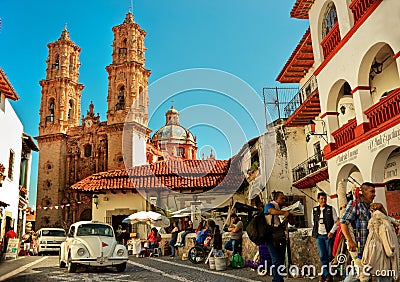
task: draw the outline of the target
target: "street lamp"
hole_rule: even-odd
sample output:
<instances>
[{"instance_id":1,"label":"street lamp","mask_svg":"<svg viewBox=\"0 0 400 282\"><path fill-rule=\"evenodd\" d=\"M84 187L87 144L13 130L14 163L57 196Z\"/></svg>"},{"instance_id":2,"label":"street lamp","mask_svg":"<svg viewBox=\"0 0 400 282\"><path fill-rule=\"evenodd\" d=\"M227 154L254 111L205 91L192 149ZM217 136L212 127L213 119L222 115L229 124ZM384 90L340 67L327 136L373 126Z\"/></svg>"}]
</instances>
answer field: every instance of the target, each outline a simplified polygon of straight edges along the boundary
<instances>
[{"instance_id":1,"label":"street lamp","mask_svg":"<svg viewBox=\"0 0 400 282\"><path fill-rule=\"evenodd\" d=\"M96 209L98 209L99 199L97 195L93 195L92 199L94 204L96 205Z\"/></svg>"},{"instance_id":2,"label":"street lamp","mask_svg":"<svg viewBox=\"0 0 400 282\"><path fill-rule=\"evenodd\" d=\"M325 128L325 122L322 120L318 120L312 121L314 120L309 120L307 127L308 131L308 133L306 137L306 142L309 142L310 140L310 136L317 136L321 138L327 143L328 143L327 138L327 134ZM318 122L322 122L323 132L321 133L316 133L316 121Z\"/></svg>"}]
</instances>

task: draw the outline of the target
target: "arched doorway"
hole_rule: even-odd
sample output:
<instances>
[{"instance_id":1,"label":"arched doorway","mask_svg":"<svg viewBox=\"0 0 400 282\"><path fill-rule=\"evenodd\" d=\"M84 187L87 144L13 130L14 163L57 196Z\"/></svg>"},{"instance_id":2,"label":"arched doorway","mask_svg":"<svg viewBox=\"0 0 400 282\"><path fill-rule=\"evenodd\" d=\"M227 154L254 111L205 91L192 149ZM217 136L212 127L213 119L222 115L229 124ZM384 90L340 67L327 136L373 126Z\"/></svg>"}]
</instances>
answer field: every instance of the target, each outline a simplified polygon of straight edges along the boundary
<instances>
[{"instance_id":1,"label":"arched doorway","mask_svg":"<svg viewBox=\"0 0 400 282\"><path fill-rule=\"evenodd\" d=\"M86 209L81 213L80 217L80 221L88 221L92 220L92 213L91 209Z\"/></svg>"}]
</instances>

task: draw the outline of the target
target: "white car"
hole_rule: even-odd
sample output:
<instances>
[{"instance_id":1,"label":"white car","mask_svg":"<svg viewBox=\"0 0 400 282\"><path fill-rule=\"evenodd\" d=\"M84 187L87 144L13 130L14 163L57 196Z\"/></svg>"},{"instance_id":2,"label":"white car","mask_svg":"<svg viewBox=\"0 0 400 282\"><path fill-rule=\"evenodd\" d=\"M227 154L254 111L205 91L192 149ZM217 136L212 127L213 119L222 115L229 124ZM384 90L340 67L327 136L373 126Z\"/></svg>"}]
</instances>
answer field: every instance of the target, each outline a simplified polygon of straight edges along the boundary
<instances>
[{"instance_id":1,"label":"white car","mask_svg":"<svg viewBox=\"0 0 400 282\"><path fill-rule=\"evenodd\" d=\"M61 243L65 241L66 237L66 234L63 228L41 228L36 232L37 242L37 252L39 255L45 252L58 252L60 249Z\"/></svg>"},{"instance_id":2,"label":"white car","mask_svg":"<svg viewBox=\"0 0 400 282\"><path fill-rule=\"evenodd\" d=\"M115 266L118 272L122 272L125 271L128 255L125 246L117 243L113 228L108 224L95 221L82 221L72 224L67 235L66 241L61 244L59 262L59 267L68 267L68 272L72 273L76 271L78 265L82 265L100 267Z\"/></svg>"}]
</instances>

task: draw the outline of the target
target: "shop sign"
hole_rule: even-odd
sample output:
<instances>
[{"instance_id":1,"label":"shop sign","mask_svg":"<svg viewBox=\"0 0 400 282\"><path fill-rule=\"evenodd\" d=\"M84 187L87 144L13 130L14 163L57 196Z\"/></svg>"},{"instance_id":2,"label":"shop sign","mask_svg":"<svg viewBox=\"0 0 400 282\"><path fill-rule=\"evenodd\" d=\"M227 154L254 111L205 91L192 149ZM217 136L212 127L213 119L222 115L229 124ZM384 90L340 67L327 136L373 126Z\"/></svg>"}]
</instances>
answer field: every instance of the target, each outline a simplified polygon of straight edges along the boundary
<instances>
[{"instance_id":1,"label":"shop sign","mask_svg":"<svg viewBox=\"0 0 400 282\"><path fill-rule=\"evenodd\" d=\"M337 166L338 166L348 161L350 161L355 159L358 157L359 149L357 148L358 149L349 150L343 153L338 155L336 159L336 162Z\"/></svg>"},{"instance_id":2,"label":"shop sign","mask_svg":"<svg viewBox=\"0 0 400 282\"><path fill-rule=\"evenodd\" d=\"M390 132L381 134L373 138L371 138L368 144L368 149L372 152L376 151L377 149L381 148L390 144L392 139L395 139L400 140L400 128L398 129L392 129L392 131Z\"/></svg>"},{"instance_id":3,"label":"shop sign","mask_svg":"<svg viewBox=\"0 0 400 282\"><path fill-rule=\"evenodd\" d=\"M383 179L384 177L385 182L390 180L397 179L398 179L398 174L400 171L400 166L399 168L400 160L400 155L397 155L388 159L384 168L384 174Z\"/></svg>"},{"instance_id":4,"label":"shop sign","mask_svg":"<svg viewBox=\"0 0 400 282\"><path fill-rule=\"evenodd\" d=\"M19 243L19 239L8 239L8 241L5 258L17 258L18 254Z\"/></svg>"}]
</instances>

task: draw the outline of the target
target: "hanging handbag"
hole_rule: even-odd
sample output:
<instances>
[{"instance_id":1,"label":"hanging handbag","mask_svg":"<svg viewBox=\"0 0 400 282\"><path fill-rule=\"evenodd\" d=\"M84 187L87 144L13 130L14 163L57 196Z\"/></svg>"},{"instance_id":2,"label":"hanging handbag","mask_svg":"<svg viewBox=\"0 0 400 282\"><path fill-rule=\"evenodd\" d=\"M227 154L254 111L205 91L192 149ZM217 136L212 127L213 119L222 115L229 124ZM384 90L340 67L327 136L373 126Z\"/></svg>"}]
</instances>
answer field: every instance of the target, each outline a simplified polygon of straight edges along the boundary
<instances>
[{"instance_id":1,"label":"hanging handbag","mask_svg":"<svg viewBox=\"0 0 400 282\"><path fill-rule=\"evenodd\" d=\"M271 226L272 230L271 231L271 235L270 239L275 248L282 248L286 246L286 222L288 221L284 221L277 226ZM274 215L272 215L272 221L274 224Z\"/></svg>"}]
</instances>

